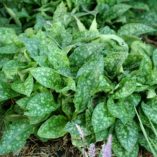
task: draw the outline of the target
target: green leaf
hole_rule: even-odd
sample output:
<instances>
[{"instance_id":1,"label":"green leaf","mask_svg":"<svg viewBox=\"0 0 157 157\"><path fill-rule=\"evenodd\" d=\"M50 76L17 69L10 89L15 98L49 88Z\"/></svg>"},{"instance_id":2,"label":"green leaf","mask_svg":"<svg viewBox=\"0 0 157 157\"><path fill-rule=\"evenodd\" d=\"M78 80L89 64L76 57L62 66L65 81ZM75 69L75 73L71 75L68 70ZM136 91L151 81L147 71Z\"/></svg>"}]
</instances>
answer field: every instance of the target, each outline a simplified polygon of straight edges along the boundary
<instances>
[{"instance_id":1,"label":"green leaf","mask_svg":"<svg viewBox=\"0 0 157 157\"><path fill-rule=\"evenodd\" d=\"M28 96L30 96L33 90L33 77L30 75L29 75L24 82L21 82L17 81L11 84L11 88L18 93Z\"/></svg>"},{"instance_id":2,"label":"green leaf","mask_svg":"<svg viewBox=\"0 0 157 157\"><path fill-rule=\"evenodd\" d=\"M17 96L19 95L16 93L11 89L9 84L4 82L0 82L0 102L2 102L11 98L13 98Z\"/></svg>"},{"instance_id":3,"label":"green leaf","mask_svg":"<svg viewBox=\"0 0 157 157\"><path fill-rule=\"evenodd\" d=\"M117 102L116 102L111 98L109 98L107 102L107 106L109 111L112 115L113 116L120 119L121 120L123 124L125 124L130 121L133 120L134 116L135 116L135 112L134 107L137 106L140 101L140 96L138 95L132 95L130 96L125 99L121 99Z\"/></svg>"},{"instance_id":4,"label":"green leaf","mask_svg":"<svg viewBox=\"0 0 157 157\"><path fill-rule=\"evenodd\" d=\"M121 36L127 35L127 36L131 35L140 36L140 35L149 33L157 31L155 29L147 25L140 23L129 23L131 24L127 24L123 26L118 30L118 34Z\"/></svg>"},{"instance_id":5,"label":"green leaf","mask_svg":"<svg viewBox=\"0 0 157 157\"><path fill-rule=\"evenodd\" d=\"M4 64L2 70L5 74L6 78L10 79L14 79L15 75L17 75L19 70L25 67L24 64L21 63L16 60L10 60Z\"/></svg>"},{"instance_id":6,"label":"green leaf","mask_svg":"<svg viewBox=\"0 0 157 157\"><path fill-rule=\"evenodd\" d=\"M77 74L78 78L77 86L75 95L74 100L76 111L74 112L78 113L81 112L86 109L88 103L91 98L95 93L96 88L99 86L101 79L102 74L103 76L104 69L104 65L103 56L98 54L99 55L95 55L91 56L91 57L88 62L81 67Z\"/></svg>"},{"instance_id":7,"label":"green leaf","mask_svg":"<svg viewBox=\"0 0 157 157\"><path fill-rule=\"evenodd\" d=\"M69 60L65 52L59 48L58 49L57 45L52 45L54 46L50 45L52 46L48 47L49 51L48 58L48 60L55 70L61 74L65 76L70 76L71 74L69 64L70 66L69 61Z\"/></svg>"},{"instance_id":8,"label":"green leaf","mask_svg":"<svg viewBox=\"0 0 157 157\"><path fill-rule=\"evenodd\" d=\"M61 2L57 7L54 13L53 18L53 22L55 23L56 22L60 22L64 25L66 25L70 22L71 18L72 17L68 14L66 6L64 3L65 2Z\"/></svg>"},{"instance_id":9,"label":"green leaf","mask_svg":"<svg viewBox=\"0 0 157 157\"><path fill-rule=\"evenodd\" d=\"M118 140L114 137L112 143L112 147L113 151L116 156L117 157L138 157L139 149L139 148L138 144L136 144L131 152L126 151L121 145Z\"/></svg>"},{"instance_id":10,"label":"green leaf","mask_svg":"<svg viewBox=\"0 0 157 157\"><path fill-rule=\"evenodd\" d=\"M16 45L14 44L10 44L0 47L0 54L14 54L18 52L18 49Z\"/></svg>"},{"instance_id":11,"label":"green leaf","mask_svg":"<svg viewBox=\"0 0 157 157\"><path fill-rule=\"evenodd\" d=\"M106 20L112 20L117 18L121 16L131 8L131 6L126 4L120 3L121 4L117 4L113 6L113 7L109 9L109 11L105 14Z\"/></svg>"},{"instance_id":12,"label":"green leaf","mask_svg":"<svg viewBox=\"0 0 157 157\"><path fill-rule=\"evenodd\" d=\"M14 121L6 126L5 130L3 131L3 135L0 141L0 155L9 154L7 153L16 152L18 150L22 149L22 148L26 142L27 138L29 138L30 134L32 134L34 129L34 126L30 125L28 121L23 119L18 119L18 121Z\"/></svg>"},{"instance_id":13,"label":"green leaf","mask_svg":"<svg viewBox=\"0 0 157 157\"><path fill-rule=\"evenodd\" d=\"M67 122L66 116L65 118L63 115L56 115L58 116L53 116L51 117L41 125L38 131L37 135L42 138L51 139L53 139L58 138L63 136L67 133L65 129L65 126Z\"/></svg>"},{"instance_id":14,"label":"green leaf","mask_svg":"<svg viewBox=\"0 0 157 157\"><path fill-rule=\"evenodd\" d=\"M16 103L21 109L25 110L28 102L30 99L31 98L25 97L24 98L18 99L16 102Z\"/></svg>"},{"instance_id":15,"label":"green leaf","mask_svg":"<svg viewBox=\"0 0 157 157\"><path fill-rule=\"evenodd\" d=\"M113 97L116 99L119 99L127 97L131 95L136 89L136 85L137 81L136 82L136 77L131 77L133 78L129 77L128 78L126 77L123 79L122 80L118 85L117 87L118 87L117 91L115 92Z\"/></svg>"},{"instance_id":16,"label":"green leaf","mask_svg":"<svg viewBox=\"0 0 157 157\"><path fill-rule=\"evenodd\" d=\"M115 131L116 129L116 134L119 141L123 147L126 151L131 152L136 144L138 139L138 129L136 124L134 121L130 121L128 124L124 125L122 122L118 121L117 120Z\"/></svg>"},{"instance_id":17,"label":"green leaf","mask_svg":"<svg viewBox=\"0 0 157 157\"><path fill-rule=\"evenodd\" d=\"M38 123L44 120L51 112L56 110L58 108L58 104L55 103L53 97L53 95L49 93L39 93L35 95L31 98L30 99L27 104L26 108L26 112L23 114L29 117L27 118L29 118L31 123L34 124Z\"/></svg>"},{"instance_id":18,"label":"green leaf","mask_svg":"<svg viewBox=\"0 0 157 157\"><path fill-rule=\"evenodd\" d=\"M54 70L50 68L46 67L37 67L39 68L35 68L31 70L31 73L33 76L37 81L38 82L45 87L50 88L56 90L60 89L61 87L62 81L60 75Z\"/></svg>"},{"instance_id":19,"label":"green leaf","mask_svg":"<svg viewBox=\"0 0 157 157\"><path fill-rule=\"evenodd\" d=\"M82 32L86 31L86 26L85 28L84 24L79 20L80 19L75 16L75 18L79 31Z\"/></svg>"},{"instance_id":20,"label":"green leaf","mask_svg":"<svg viewBox=\"0 0 157 157\"><path fill-rule=\"evenodd\" d=\"M96 16L93 20L91 25L89 29L91 31L98 31L97 26Z\"/></svg>"},{"instance_id":21,"label":"green leaf","mask_svg":"<svg viewBox=\"0 0 157 157\"><path fill-rule=\"evenodd\" d=\"M157 105L156 107L157 101L157 97L153 97L155 98L150 99L146 102L142 102L142 109L145 114L150 120L156 124L157 124L157 113L156 115L157 111Z\"/></svg>"},{"instance_id":22,"label":"green leaf","mask_svg":"<svg viewBox=\"0 0 157 157\"><path fill-rule=\"evenodd\" d=\"M82 66L91 55L95 53L99 53L103 50L104 46L103 44L99 43L98 43L94 42L96 43L91 43L83 44L83 43L76 48L75 49L72 54L71 54L69 58L70 62L70 64L78 70L78 68Z\"/></svg>"},{"instance_id":23,"label":"green leaf","mask_svg":"<svg viewBox=\"0 0 157 157\"><path fill-rule=\"evenodd\" d=\"M94 110L92 116L92 123L94 130L95 134L96 133L100 132L104 130L104 131L112 125L114 124L115 120L115 118L108 112L107 107L104 103L100 103L99 105L98 103Z\"/></svg>"},{"instance_id":24,"label":"green leaf","mask_svg":"<svg viewBox=\"0 0 157 157\"><path fill-rule=\"evenodd\" d=\"M76 84L73 78L69 77L64 79L65 81L65 87L64 88L60 90L60 92L66 94L66 92L70 91L68 90L76 91Z\"/></svg>"},{"instance_id":25,"label":"green leaf","mask_svg":"<svg viewBox=\"0 0 157 157\"><path fill-rule=\"evenodd\" d=\"M62 110L69 119L71 119L72 116L74 112L75 108L74 109L73 99L70 97L66 97L64 98L63 98L61 102L62 106Z\"/></svg>"},{"instance_id":26,"label":"green leaf","mask_svg":"<svg viewBox=\"0 0 157 157\"><path fill-rule=\"evenodd\" d=\"M156 48L153 52L153 57L152 55L153 59L152 57L153 60L154 68L157 69L157 50Z\"/></svg>"},{"instance_id":27,"label":"green leaf","mask_svg":"<svg viewBox=\"0 0 157 157\"><path fill-rule=\"evenodd\" d=\"M18 40L14 29L10 28L1 27L0 32L1 39L0 40L0 45L3 44L3 45L7 44L16 43L17 39Z\"/></svg>"}]
</instances>

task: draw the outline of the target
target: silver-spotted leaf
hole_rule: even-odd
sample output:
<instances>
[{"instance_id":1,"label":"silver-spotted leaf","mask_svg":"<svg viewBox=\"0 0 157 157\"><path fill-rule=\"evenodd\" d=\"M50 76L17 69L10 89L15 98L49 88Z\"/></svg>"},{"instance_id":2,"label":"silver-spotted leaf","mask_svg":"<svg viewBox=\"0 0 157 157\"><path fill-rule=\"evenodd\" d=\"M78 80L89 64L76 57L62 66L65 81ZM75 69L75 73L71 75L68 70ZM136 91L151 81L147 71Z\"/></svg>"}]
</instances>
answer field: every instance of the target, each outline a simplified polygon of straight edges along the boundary
<instances>
[{"instance_id":1,"label":"silver-spotted leaf","mask_svg":"<svg viewBox=\"0 0 157 157\"><path fill-rule=\"evenodd\" d=\"M133 121L128 122L130 123L124 124L120 121L117 121L116 124L116 129L115 127L117 137L119 141L122 146L126 151L131 152L136 144L137 144L138 138L138 131L137 124Z\"/></svg>"},{"instance_id":2,"label":"silver-spotted leaf","mask_svg":"<svg viewBox=\"0 0 157 157\"><path fill-rule=\"evenodd\" d=\"M38 133L37 133L39 137L49 139L53 139L58 138L63 136L67 133L65 129L65 124L66 126L67 121L66 117L62 115L56 115L58 116L53 116L51 117L41 125L38 131Z\"/></svg>"},{"instance_id":3,"label":"silver-spotted leaf","mask_svg":"<svg viewBox=\"0 0 157 157\"><path fill-rule=\"evenodd\" d=\"M134 94L124 99L121 99L116 102L111 98L108 99L107 104L108 109L111 114L115 117L120 119L123 123L124 124L125 124L133 119L135 115L135 112L134 107L137 106L140 101L140 97L141 96L137 95Z\"/></svg>"},{"instance_id":4,"label":"silver-spotted leaf","mask_svg":"<svg viewBox=\"0 0 157 157\"><path fill-rule=\"evenodd\" d=\"M10 79L14 79L15 75L17 75L19 70L20 69L25 67L25 65L16 60L10 60L4 64L2 70L5 74L6 78Z\"/></svg>"},{"instance_id":5,"label":"silver-spotted leaf","mask_svg":"<svg viewBox=\"0 0 157 157\"><path fill-rule=\"evenodd\" d=\"M122 36L125 35L130 36L128 35L132 35L139 36L140 35L149 33L157 31L155 29L147 25L140 23L129 23L131 24L127 24L123 26L119 29L118 34Z\"/></svg>"},{"instance_id":6,"label":"silver-spotted leaf","mask_svg":"<svg viewBox=\"0 0 157 157\"><path fill-rule=\"evenodd\" d=\"M138 157L139 148L138 144L136 144L131 152L126 151L121 145L118 140L114 137L112 143L112 147L113 151L116 156L117 157Z\"/></svg>"},{"instance_id":7,"label":"silver-spotted leaf","mask_svg":"<svg viewBox=\"0 0 157 157\"><path fill-rule=\"evenodd\" d=\"M20 108L25 110L28 102L30 99L29 97L23 97L25 98L18 99L16 102L16 103Z\"/></svg>"},{"instance_id":8,"label":"silver-spotted leaf","mask_svg":"<svg viewBox=\"0 0 157 157\"><path fill-rule=\"evenodd\" d=\"M9 84L5 82L0 82L0 102L6 101L7 100L11 98L13 98L19 95L16 93L11 89Z\"/></svg>"},{"instance_id":9,"label":"silver-spotted leaf","mask_svg":"<svg viewBox=\"0 0 157 157\"><path fill-rule=\"evenodd\" d=\"M115 92L113 97L116 99L119 99L124 98L130 96L134 91L135 93L136 87L136 82L137 84L136 77L131 77L133 78L127 77L129 78L125 77L126 78L122 79L118 86L119 86L119 89Z\"/></svg>"},{"instance_id":10,"label":"silver-spotted leaf","mask_svg":"<svg viewBox=\"0 0 157 157\"><path fill-rule=\"evenodd\" d=\"M10 124L8 124L3 132L3 135L0 141L0 155L9 154L7 153L16 152L18 150L22 149L22 148L26 142L27 138L29 138L30 134L32 134L34 129L34 126L30 125L28 121L27 120L19 119L17 120L19 121L14 121Z\"/></svg>"},{"instance_id":11,"label":"silver-spotted leaf","mask_svg":"<svg viewBox=\"0 0 157 157\"><path fill-rule=\"evenodd\" d=\"M146 102L142 102L142 109L146 116L153 122L157 124L157 113L156 115L157 111L157 97L153 97L155 98L150 99L145 103Z\"/></svg>"},{"instance_id":12,"label":"silver-spotted leaf","mask_svg":"<svg viewBox=\"0 0 157 157\"><path fill-rule=\"evenodd\" d=\"M92 116L92 123L94 130L95 134L96 133L100 132L104 130L104 131L108 128L115 122L115 118L108 112L107 107L104 103L100 103L99 105L98 103L94 110Z\"/></svg>"},{"instance_id":13,"label":"silver-spotted leaf","mask_svg":"<svg viewBox=\"0 0 157 157\"><path fill-rule=\"evenodd\" d=\"M33 77L30 75L29 75L24 82L18 81L17 81L13 83L12 82L11 88L18 93L28 96L30 96L32 92L33 88Z\"/></svg>"},{"instance_id":14,"label":"silver-spotted leaf","mask_svg":"<svg viewBox=\"0 0 157 157\"><path fill-rule=\"evenodd\" d=\"M55 103L53 97L54 96L50 93L47 92L43 93L38 93L32 97L30 99L27 104L25 113L23 114L27 116L28 116L29 119L32 124L35 124L40 122L44 120L51 112L56 110L58 108L58 104Z\"/></svg>"},{"instance_id":15,"label":"silver-spotted leaf","mask_svg":"<svg viewBox=\"0 0 157 157\"><path fill-rule=\"evenodd\" d=\"M35 68L31 70L31 73L33 76L37 81L38 82L45 87L50 88L56 90L60 89L62 87L60 87L62 83L62 81L60 75L54 70L50 68L46 67L37 67L39 68Z\"/></svg>"},{"instance_id":16,"label":"silver-spotted leaf","mask_svg":"<svg viewBox=\"0 0 157 157\"><path fill-rule=\"evenodd\" d=\"M14 54L18 52L18 47L14 44L10 44L0 47L0 54Z\"/></svg>"},{"instance_id":17,"label":"silver-spotted leaf","mask_svg":"<svg viewBox=\"0 0 157 157\"><path fill-rule=\"evenodd\" d=\"M1 27L0 32L1 39L0 40L0 44L7 44L16 43L17 40L18 42L18 39L14 29L10 28Z\"/></svg>"},{"instance_id":18,"label":"silver-spotted leaf","mask_svg":"<svg viewBox=\"0 0 157 157\"><path fill-rule=\"evenodd\" d=\"M91 98L96 92L96 90L99 86L101 79L100 81L100 77L103 75L104 69L104 65L103 56L101 55L92 55L88 62L83 65L80 69L77 74L78 78L77 84L76 91L75 95L74 100L76 111L77 112L81 112L86 109L88 103ZM99 92L99 89L98 90Z\"/></svg>"},{"instance_id":19,"label":"silver-spotted leaf","mask_svg":"<svg viewBox=\"0 0 157 157\"><path fill-rule=\"evenodd\" d=\"M121 3L119 4L114 5L111 9L110 7L109 11L106 13L105 18L106 16L106 20L111 20L116 19L116 18L121 16L131 8L131 6L126 4Z\"/></svg>"},{"instance_id":20,"label":"silver-spotted leaf","mask_svg":"<svg viewBox=\"0 0 157 157\"><path fill-rule=\"evenodd\" d=\"M71 74L69 65L69 63L70 65L69 60L65 52L59 48L58 47L57 45L53 44L52 46L52 44L47 48L49 49L48 58L48 59L50 63L56 71L65 76L70 76Z\"/></svg>"}]
</instances>

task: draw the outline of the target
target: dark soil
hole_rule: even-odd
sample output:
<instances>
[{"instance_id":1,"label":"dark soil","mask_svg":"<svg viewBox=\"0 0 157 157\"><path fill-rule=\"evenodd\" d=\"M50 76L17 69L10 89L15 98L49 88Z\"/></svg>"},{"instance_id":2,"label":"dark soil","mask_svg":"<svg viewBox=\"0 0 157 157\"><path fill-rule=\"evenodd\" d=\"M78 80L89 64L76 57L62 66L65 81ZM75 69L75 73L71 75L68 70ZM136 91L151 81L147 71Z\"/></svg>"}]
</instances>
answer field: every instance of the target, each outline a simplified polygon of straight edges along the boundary
<instances>
[{"instance_id":1,"label":"dark soil","mask_svg":"<svg viewBox=\"0 0 157 157\"><path fill-rule=\"evenodd\" d=\"M65 136L64 138L56 140L52 140L47 142L42 142L37 139L33 137L30 138L27 142L27 143L23 149L19 152L15 154L6 155L1 157L82 157L81 153L71 144L70 139L68 136ZM153 157L151 154L143 150L141 150L138 157Z\"/></svg>"},{"instance_id":2,"label":"dark soil","mask_svg":"<svg viewBox=\"0 0 157 157\"><path fill-rule=\"evenodd\" d=\"M65 136L65 137L61 139L53 140L46 142L42 142L37 139L33 137L28 140L27 143L23 149L19 152L15 154L12 154L4 156L2 157L81 157L81 155L79 151L74 147L72 145L69 137Z\"/></svg>"}]
</instances>

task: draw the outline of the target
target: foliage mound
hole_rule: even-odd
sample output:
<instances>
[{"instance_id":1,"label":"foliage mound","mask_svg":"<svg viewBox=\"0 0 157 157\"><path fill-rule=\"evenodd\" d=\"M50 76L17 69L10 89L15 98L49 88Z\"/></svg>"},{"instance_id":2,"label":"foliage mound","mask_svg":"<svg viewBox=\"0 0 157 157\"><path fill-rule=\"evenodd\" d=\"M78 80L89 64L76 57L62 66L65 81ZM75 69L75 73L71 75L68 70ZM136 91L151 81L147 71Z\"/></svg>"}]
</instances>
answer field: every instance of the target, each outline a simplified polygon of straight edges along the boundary
<instances>
[{"instance_id":1,"label":"foliage mound","mask_svg":"<svg viewBox=\"0 0 157 157\"><path fill-rule=\"evenodd\" d=\"M157 154L157 138L156 134L157 124L157 49L149 42L156 36L157 26L157 1L155 0L93 0L68 0L64 1L58 0L20 0L1 0L0 5L0 114L1 120L0 124L1 130L0 151L0 155L6 154L20 150L24 145L26 141L32 134L41 140L45 141L62 137L70 133L72 144L80 149L93 143L106 140L109 134L113 134L113 153L118 157L137 157L139 148L143 147L155 155ZM82 141L76 126L79 125L83 131L87 142Z\"/></svg>"}]
</instances>

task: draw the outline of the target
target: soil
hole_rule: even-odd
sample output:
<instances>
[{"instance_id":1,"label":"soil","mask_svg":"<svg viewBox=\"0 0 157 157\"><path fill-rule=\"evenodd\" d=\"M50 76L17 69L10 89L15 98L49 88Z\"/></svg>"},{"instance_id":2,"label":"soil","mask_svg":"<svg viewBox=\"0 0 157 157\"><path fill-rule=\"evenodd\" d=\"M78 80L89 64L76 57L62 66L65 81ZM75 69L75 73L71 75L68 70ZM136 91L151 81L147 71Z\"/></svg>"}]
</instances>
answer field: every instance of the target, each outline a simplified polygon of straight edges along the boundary
<instances>
[{"instance_id":1,"label":"soil","mask_svg":"<svg viewBox=\"0 0 157 157\"><path fill-rule=\"evenodd\" d=\"M3 156L1 157L82 157L81 153L73 146L72 145L70 141L70 137L69 136L65 136L65 137L60 139L48 141L49 142L42 142L34 137L31 137L27 142L24 148L19 152L15 154L11 154ZM138 157L153 157L152 155L144 150L141 150Z\"/></svg>"}]
</instances>

